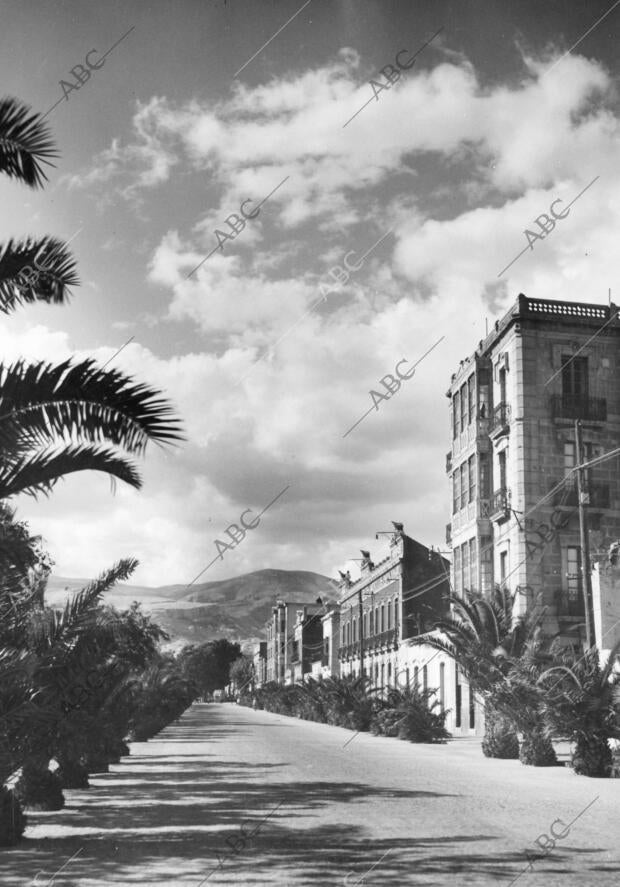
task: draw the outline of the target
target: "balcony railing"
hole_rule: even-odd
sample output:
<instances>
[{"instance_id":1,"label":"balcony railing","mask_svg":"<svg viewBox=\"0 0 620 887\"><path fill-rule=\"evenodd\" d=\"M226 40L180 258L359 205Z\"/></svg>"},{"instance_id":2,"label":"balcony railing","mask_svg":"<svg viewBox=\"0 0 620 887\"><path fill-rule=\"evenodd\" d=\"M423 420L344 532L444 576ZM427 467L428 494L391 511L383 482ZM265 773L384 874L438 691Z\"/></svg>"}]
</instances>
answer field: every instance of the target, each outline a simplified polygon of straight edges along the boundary
<instances>
[{"instance_id":1,"label":"balcony railing","mask_svg":"<svg viewBox=\"0 0 620 887\"><path fill-rule=\"evenodd\" d=\"M489 430L489 436L497 436L502 433L507 433L509 430L511 415L511 408L509 404L505 402L501 402L493 409L492 418Z\"/></svg>"},{"instance_id":2,"label":"balcony railing","mask_svg":"<svg viewBox=\"0 0 620 887\"><path fill-rule=\"evenodd\" d=\"M583 598L583 594L580 590L578 595L570 595L565 591L556 591L555 598L558 610L558 616L581 617L585 617L585 603Z\"/></svg>"},{"instance_id":3,"label":"balcony railing","mask_svg":"<svg viewBox=\"0 0 620 887\"><path fill-rule=\"evenodd\" d=\"M589 495L583 502L591 508L598 509L606 509L610 507L610 491L608 486L599 484L590 483L587 484L585 492ZM552 503L554 507L563 506L570 508L576 508L578 504L578 492L575 479L574 485L569 489L560 489L554 496Z\"/></svg>"},{"instance_id":4,"label":"balcony railing","mask_svg":"<svg viewBox=\"0 0 620 887\"><path fill-rule=\"evenodd\" d=\"M554 394L551 399L552 413L554 419L564 419L573 420L580 419L599 422L605 422L607 418L607 402L605 398L595 398L578 395Z\"/></svg>"},{"instance_id":5,"label":"balcony railing","mask_svg":"<svg viewBox=\"0 0 620 887\"><path fill-rule=\"evenodd\" d=\"M494 492L491 501L489 512L490 519L499 522L507 519L510 515L510 489L503 487Z\"/></svg>"}]
</instances>

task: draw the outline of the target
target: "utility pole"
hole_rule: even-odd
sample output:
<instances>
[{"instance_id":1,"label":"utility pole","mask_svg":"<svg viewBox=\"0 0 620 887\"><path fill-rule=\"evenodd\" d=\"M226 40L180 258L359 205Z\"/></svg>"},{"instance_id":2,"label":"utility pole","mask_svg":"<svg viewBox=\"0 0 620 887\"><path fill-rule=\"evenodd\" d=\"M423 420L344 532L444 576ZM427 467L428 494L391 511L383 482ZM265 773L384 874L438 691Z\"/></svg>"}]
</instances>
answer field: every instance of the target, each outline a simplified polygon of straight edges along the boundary
<instances>
[{"instance_id":1,"label":"utility pole","mask_svg":"<svg viewBox=\"0 0 620 887\"><path fill-rule=\"evenodd\" d=\"M360 676L364 677L364 628L363 613L362 588L358 589L359 601L359 611L360 643Z\"/></svg>"},{"instance_id":2,"label":"utility pole","mask_svg":"<svg viewBox=\"0 0 620 887\"><path fill-rule=\"evenodd\" d=\"M577 465L577 484L580 533L581 563L582 587L585 609L586 644L589 650L592 646L592 629L593 621L591 607L591 586L589 540L587 512L583 505L589 504L589 496L582 466L583 460L582 426L580 420L575 420L576 457Z\"/></svg>"}]
</instances>

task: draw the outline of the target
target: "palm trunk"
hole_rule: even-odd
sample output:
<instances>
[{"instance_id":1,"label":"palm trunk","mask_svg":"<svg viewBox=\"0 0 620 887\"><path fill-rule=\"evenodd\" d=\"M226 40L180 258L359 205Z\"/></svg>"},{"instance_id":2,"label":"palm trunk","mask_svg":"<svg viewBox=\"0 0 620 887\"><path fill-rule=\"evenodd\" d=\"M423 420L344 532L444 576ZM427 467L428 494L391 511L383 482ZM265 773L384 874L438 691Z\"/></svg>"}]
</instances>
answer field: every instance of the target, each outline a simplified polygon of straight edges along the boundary
<instances>
[{"instance_id":1,"label":"palm trunk","mask_svg":"<svg viewBox=\"0 0 620 887\"><path fill-rule=\"evenodd\" d=\"M3 786L0 789L0 847L5 847L14 846L19 843L23 835L26 825L26 817L22 810L19 799L13 791Z\"/></svg>"},{"instance_id":2,"label":"palm trunk","mask_svg":"<svg viewBox=\"0 0 620 887\"><path fill-rule=\"evenodd\" d=\"M609 777L612 765L612 755L607 738L594 735L579 737L571 757L571 765L577 774L593 777Z\"/></svg>"},{"instance_id":3,"label":"palm trunk","mask_svg":"<svg viewBox=\"0 0 620 887\"><path fill-rule=\"evenodd\" d=\"M558 762L552 743L539 729L533 729L524 734L519 753L519 759L522 764L541 767L548 766L556 766Z\"/></svg>"},{"instance_id":4,"label":"palm trunk","mask_svg":"<svg viewBox=\"0 0 620 887\"><path fill-rule=\"evenodd\" d=\"M84 765L78 760L62 754L59 758L59 768L57 772L64 788L69 789L85 789L90 787L88 777L88 771Z\"/></svg>"},{"instance_id":5,"label":"palm trunk","mask_svg":"<svg viewBox=\"0 0 620 887\"><path fill-rule=\"evenodd\" d=\"M24 763L21 775L16 787L18 797L26 808L43 811L61 810L65 802L60 778L48 769L47 762L40 758L30 758Z\"/></svg>"}]
</instances>

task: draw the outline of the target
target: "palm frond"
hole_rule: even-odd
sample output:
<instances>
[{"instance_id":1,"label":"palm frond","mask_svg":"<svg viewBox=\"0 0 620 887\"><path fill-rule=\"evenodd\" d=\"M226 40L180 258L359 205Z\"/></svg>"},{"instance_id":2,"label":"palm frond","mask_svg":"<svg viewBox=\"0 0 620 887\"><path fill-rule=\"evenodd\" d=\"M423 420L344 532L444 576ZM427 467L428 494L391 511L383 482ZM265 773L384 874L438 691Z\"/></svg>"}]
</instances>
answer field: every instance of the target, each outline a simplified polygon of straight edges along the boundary
<instances>
[{"instance_id":1,"label":"palm frond","mask_svg":"<svg viewBox=\"0 0 620 887\"><path fill-rule=\"evenodd\" d=\"M136 384L132 378L115 369L101 369L91 358L77 364L68 360L58 365L42 362L29 364L22 360L8 366L0 364L0 446L6 448L49 443L58 437L89 441L94 443L111 442L131 452L143 452L149 439L159 443L168 443L183 439L179 421L173 414L173 407L160 396L159 391L143 384Z\"/></svg>"},{"instance_id":2,"label":"palm frond","mask_svg":"<svg viewBox=\"0 0 620 887\"><path fill-rule=\"evenodd\" d=\"M16 178L30 187L41 187L47 178L43 170L43 164L52 165L50 158L57 156L49 130L41 115L33 112L26 104L12 97L6 97L0 100L0 171L12 178Z\"/></svg>"},{"instance_id":3,"label":"palm frond","mask_svg":"<svg viewBox=\"0 0 620 887\"><path fill-rule=\"evenodd\" d=\"M0 311L8 313L19 306L39 301L50 304L62 304L68 300L68 288L80 284L76 272L76 263L66 244L56 238L44 237L39 239L27 238L21 241L10 240L0 248Z\"/></svg>"},{"instance_id":4,"label":"palm frond","mask_svg":"<svg viewBox=\"0 0 620 887\"><path fill-rule=\"evenodd\" d=\"M141 478L134 465L111 449L86 445L79 445L44 451L33 455L23 456L0 463L0 498L6 498L22 493L35 496L39 494L49 494L58 480L67 475L78 471L89 470L101 471L136 488L141 487Z\"/></svg>"}]
</instances>

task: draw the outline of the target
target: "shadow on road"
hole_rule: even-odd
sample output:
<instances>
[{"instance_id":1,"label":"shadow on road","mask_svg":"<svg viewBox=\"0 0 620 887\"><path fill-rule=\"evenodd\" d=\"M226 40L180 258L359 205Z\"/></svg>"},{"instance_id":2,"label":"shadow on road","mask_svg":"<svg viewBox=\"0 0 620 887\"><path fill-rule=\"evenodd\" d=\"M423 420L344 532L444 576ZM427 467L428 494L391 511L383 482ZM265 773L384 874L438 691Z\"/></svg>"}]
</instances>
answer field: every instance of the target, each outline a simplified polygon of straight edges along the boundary
<instances>
[{"instance_id":1,"label":"shadow on road","mask_svg":"<svg viewBox=\"0 0 620 887\"><path fill-rule=\"evenodd\" d=\"M526 863L522 850L491 852L496 835L479 834L370 841L365 827L320 824L321 812L329 805L372 801L379 798L436 800L452 796L438 793L376 788L364 782L307 780L290 782L277 775L289 762L274 763L222 762L207 742L216 738L231 753L226 741L231 723L221 712L203 705L189 711L180 724L174 724L149 744L133 744L132 755L111 771L96 778L90 790L67 792L67 808L57 813L29 813L30 835L18 848L0 853L1 884L29 885L39 871L38 886L46 883L60 866L80 848L84 849L57 878L56 885L192 885L225 883L319 885L353 885L366 875L364 883L397 886L407 883L446 885L457 874L469 884L507 882L521 871ZM574 872L575 850L565 847L546 862L544 871ZM255 833L235 855L230 848L240 839L242 823L247 834ZM203 742L209 751L182 750L182 745ZM588 869L596 881L595 871L620 871L620 866ZM484 854L467 845L477 842L484 843ZM172 754L158 752L176 742ZM308 827L307 818L314 815L318 825Z\"/></svg>"}]
</instances>

